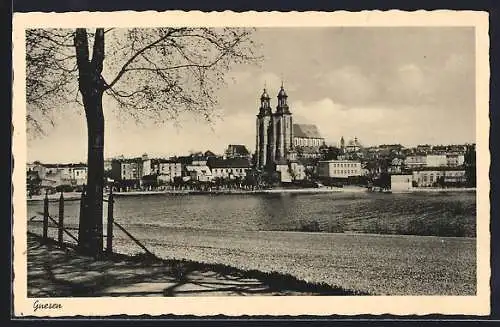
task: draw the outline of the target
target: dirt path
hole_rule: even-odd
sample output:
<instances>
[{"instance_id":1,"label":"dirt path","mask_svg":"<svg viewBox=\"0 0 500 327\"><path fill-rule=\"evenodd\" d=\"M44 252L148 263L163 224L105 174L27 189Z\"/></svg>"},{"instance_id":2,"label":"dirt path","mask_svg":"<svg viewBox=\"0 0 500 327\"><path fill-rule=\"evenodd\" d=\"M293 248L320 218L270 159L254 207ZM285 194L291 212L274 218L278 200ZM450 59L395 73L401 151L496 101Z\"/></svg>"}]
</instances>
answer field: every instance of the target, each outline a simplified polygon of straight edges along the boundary
<instances>
[{"instance_id":1,"label":"dirt path","mask_svg":"<svg viewBox=\"0 0 500 327\"><path fill-rule=\"evenodd\" d=\"M268 274L255 271L245 271L221 265L206 265L188 261L161 260L157 259L148 260L118 255L99 261L79 255L72 248L62 249L53 243L42 245L40 237L28 233L28 297L88 297L111 296L219 296L242 295L350 295L354 293L324 285L309 284L286 275Z\"/></svg>"}]
</instances>

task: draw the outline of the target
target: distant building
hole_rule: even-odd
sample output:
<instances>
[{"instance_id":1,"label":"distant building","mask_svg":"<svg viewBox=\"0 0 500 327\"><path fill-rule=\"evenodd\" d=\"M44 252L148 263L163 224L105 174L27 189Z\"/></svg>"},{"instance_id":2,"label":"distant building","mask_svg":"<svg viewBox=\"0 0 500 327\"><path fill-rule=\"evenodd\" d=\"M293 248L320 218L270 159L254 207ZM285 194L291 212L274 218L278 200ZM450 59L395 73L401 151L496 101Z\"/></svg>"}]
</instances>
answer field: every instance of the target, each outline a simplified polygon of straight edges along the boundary
<instances>
[{"instance_id":1,"label":"distant building","mask_svg":"<svg viewBox=\"0 0 500 327\"><path fill-rule=\"evenodd\" d=\"M188 180L203 182L208 182L212 180L213 178L210 168L205 164L206 165L198 164L190 164L192 165L187 165L184 167L185 173L185 177L187 177L187 181Z\"/></svg>"},{"instance_id":2,"label":"distant building","mask_svg":"<svg viewBox=\"0 0 500 327\"><path fill-rule=\"evenodd\" d=\"M443 167L447 166L449 161L446 154L417 154L415 155L411 155L406 157L405 164L407 168L412 169L416 169L424 167Z\"/></svg>"},{"instance_id":3,"label":"distant building","mask_svg":"<svg viewBox=\"0 0 500 327\"><path fill-rule=\"evenodd\" d=\"M143 168L142 158L133 158L131 159L116 159L112 160L112 168L111 172L112 178L116 181L140 181L141 177L143 176L142 172Z\"/></svg>"},{"instance_id":4,"label":"distant building","mask_svg":"<svg viewBox=\"0 0 500 327\"><path fill-rule=\"evenodd\" d=\"M402 172L404 161L403 159L398 158L394 158L391 162L388 168L388 173L391 174L401 174Z\"/></svg>"},{"instance_id":5,"label":"distant building","mask_svg":"<svg viewBox=\"0 0 500 327\"><path fill-rule=\"evenodd\" d=\"M403 149L404 147L400 144L383 144L378 146L378 148L381 150L387 150L391 152L400 153Z\"/></svg>"},{"instance_id":6,"label":"distant building","mask_svg":"<svg viewBox=\"0 0 500 327\"><path fill-rule=\"evenodd\" d=\"M412 175L394 174L395 175L391 175L391 191L394 192L404 192L411 191L412 189L412 183L413 177Z\"/></svg>"},{"instance_id":7,"label":"distant building","mask_svg":"<svg viewBox=\"0 0 500 327\"><path fill-rule=\"evenodd\" d=\"M419 187L435 187L449 185L457 185L464 184L466 181L465 170L461 168L445 167L426 167L414 170L413 171L413 182Z\"/></svg>"},{"instance_id":8,"label":"distant building","mask_svg":"<svg viewBox=\"0 0 500 327\"><path fill-rule=\"evenodd\" d=\"M38 175L40 179L44 179L46 175L46 168L43 164L38 161L36 161L30 164L27 164L27 173L36 172Z\"/></svg>"},{"instance_id":9,"label":"distant building","mask_svg":"<svg viewBox=\"0 0 500 327\"><path fill-rule=\"evenodd\" d=\"M226 158L230 159L237 158L243 158L249 160L250 160L251 156L249 151L248 150L245 145L242 145L230 144L226 150L225 153Z\"/></svg>"},{"instance_id":10,"label":"distant building","mask_svg":"<svg viewBox=\"0 0 500 327\"><path fill-rule=\"evenodd\" d=\"M145 176L148 176L152 174L152 165L151 160L148 156L147 154L143 154L141 158L142 160L142 165L141 178Z\"/></svg>"},{"instance_id":11,"label":"distant building","mask_svg":"<svg viewBox=\"0 0 500 327\"><path fill-rule=\"evenodd\" d=\"M297 152L297 157L302 158L320 158L322 155L322 151L321 147L315 146L299 146L295 148L296 154Z\"/></svg>"},{"instance_id":12,"label":"distant building","mask_svg":"<svg viewBox=\"0 0 500 327\"><path fill-rule=\"evenodd\" d=\"M349 177L362 176L362 170L361 163L357 161L343 160L330 160L326 161L318 161L318 176L321 178L335 178L346 179Z\"/></svg>"},{"instance_id":13,"label":"distant building","mask_svg":"<svg viewBox=\"0 0 500 327\"><path fill-rule=\"evenodd\" d=\"M181 162L175 160L163 159L153 159L151 163L152 169L152 174L156 174L158 180L166 183L170 183L174 182L177 178L181 178L183 170Z\"/></svg>"},{"instance_id":14,"label":"distant building","mask_svg":"<svg viewBox=\"0 0 500 327\"><path fill-rule=\"evenodd\" d=\"M357 152L361 150L362 146L357 137L355 137L354 140L349 140L345 146L345 151L346 153L350 153Z\"/></svg>"},{"instance_id":15,"label":"distant building","mask_svg":"<svg viewBox=\"0 0 500 327\"><path fill-rule=\"evenodd\" d=\"M87 178L87 167L84 163L58 164L43 164L39 162L36 162L27 166L27 173L36 173L41 180L44 181L47 186L52 185L73 185L73 186L86 184Z\"/></svg>"},{"instance_id":16,"label":"distant building","mask_svg":"<svg viewBox=\"0 0 500 327\"><path fill-rule=\"evenodd\" d=\"M88 171L87 166L83 165L76 165L73 169L73 176L74 184L79 185L83 185L87 183L87 175Z\"/></svg>"},{"instance_id":17,"label":"distant building","mask_svg":"<svg viewBox=\"0 0 500 327\"><path fill-rule=\"evenodd\" d=\"M306 167L298 161L283 161L276 164L276 170L279 174L281 183L286 183L292 183L291 182L304 180L306 177L306 172L305 174Z\"/></svg>"},{"instance_id":18,"label":"distant building","mask_svg":"<svg viewBox=\"0 0 500 327\"><path fill-rule=\"evenodd\" d=\"M443 154L435 154L431 155L427 155L426 158L426 167L442 167L447 166L447 156Z\"/></svg>"},{"instance_id":19,"label":"distant building","mask_svg":"<svg viewBox=\"0 0 500 327\"><path fill-rule=\"evenodd\" d=\"M301 147L308 147L317 149L325 143L325 139L321 135L316 125L310 124L293 124L293 143L296 148Z\"/></svg>"},{"instance_id":20,"label":"distant building","mask_svg":"<svg viewBox=\"0 0 500 327\"><path fill-rule=\"evenodd\" d=\"M448 146L442 145L432 146L432 153L435 154L446 154L448 150Z\"/></svg>"},{"instance_id":21,"label":"distant building","mask_svg":"<svg viewBox=\"0 0 500 327\"><path fill-rule=\"evenodd\" d=\"M104 162L104 170L107 171L111 171L112 169L112 159L105 159Z\"/></svg>"},{"instance_id":22,"label":"distant building","mask_svg":"<svg viewBox=\"0 0 500 327\"><path fill-rule=\"evenodd\" d=\"M424 153L426 154L431 152L432 148L432 146L427 144L423 145L417 145L416 150L416 151L420 153Z\"/></svg>"},{"instance_id":23,"label":"distant building","mask_svg":"<svg viewBox=\"0 0 500 327\"><path fill-rule=\"evenodd\" d=\"M456 154L448 154L446 155L447 165L449 167L456 167L464 165L464 155L455 153Z\"/></svg>"},{"instance_id":24,"label":"distant building","mask_svg":"<svg viewBox=\"0 0 500 327\"><path fill-rule=\"evenodd\" d=\"M405 162L405 164L408 169L412 169L421 168L427 166L427 163L426 154L414 154L416 155L411 155L406 157Z\"/></svg>"},{"instance_id":25,"label":"distant building","mask_svg":"<svg viewBox=\"0 0 500 327\"><path fill-rule=\"evenodd\" d=\"M220 159L215 158L208 160L207 164L211 171L212 177L215 178L229 179L244 178L246 177L247 173L251 168L251 164L249 160L242 158Z\"/></svg>"}]
</instances>

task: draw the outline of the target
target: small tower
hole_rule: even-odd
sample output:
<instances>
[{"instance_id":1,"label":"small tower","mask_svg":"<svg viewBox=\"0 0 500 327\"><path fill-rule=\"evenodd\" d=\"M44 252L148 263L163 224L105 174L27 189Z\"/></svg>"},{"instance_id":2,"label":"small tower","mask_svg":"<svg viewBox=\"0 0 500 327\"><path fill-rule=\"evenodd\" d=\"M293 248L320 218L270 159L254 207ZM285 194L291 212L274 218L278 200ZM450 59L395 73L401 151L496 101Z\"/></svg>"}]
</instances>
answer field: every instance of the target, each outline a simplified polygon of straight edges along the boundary
<instances>
[{"instance_id":1,"label":"small tower","mask_svg":"<svg viewBox=\"0 0 500 327\"><path fill-rule=\"evenodd\" d=\"M259 112L257 116L256 125L256 167L260 169L265 167L267 165L270 154L269 150L270 146L270 142L272 142L271 131L272 110L270 104L270 98L265 87L262 94L260 98L260 105Z\"/></svg>"},{"instance_id":2,"label":"small tower","mask_svg":"<svg viewBox=\"0 0 500 327\"><path fill-rule=\"evenodd\" d=\"M340 147L342 151L342 153L345 149L345 141L342 135L340 142Z\"/></svg>"},{"instance_id":3,"label":"small tower","mask_svg":"<svg viewBox=\"0 0 500 327\"><path fill-rule=\"evenodd\" d=\"M282 82L280 90L277 97L278 98L277 113L290 113L289 110L289 108L287 102L288 95L287 95Z\"/></svg>"},{"instance_id":4,"label":"small tower","mask_svg":"<svg viewBox=\"0 0 500 327\"><path fill-rule=\"evenodd\" d=\"M287 101L288 96L287 95L282 82L280 89L277 96L278 102L275 113L273 115L274 144L272 142L274 157L274 161L281 161L286 160L288 151L290 151L293 143L292 120L292 116Z\"/></svg>"}]
</instances>

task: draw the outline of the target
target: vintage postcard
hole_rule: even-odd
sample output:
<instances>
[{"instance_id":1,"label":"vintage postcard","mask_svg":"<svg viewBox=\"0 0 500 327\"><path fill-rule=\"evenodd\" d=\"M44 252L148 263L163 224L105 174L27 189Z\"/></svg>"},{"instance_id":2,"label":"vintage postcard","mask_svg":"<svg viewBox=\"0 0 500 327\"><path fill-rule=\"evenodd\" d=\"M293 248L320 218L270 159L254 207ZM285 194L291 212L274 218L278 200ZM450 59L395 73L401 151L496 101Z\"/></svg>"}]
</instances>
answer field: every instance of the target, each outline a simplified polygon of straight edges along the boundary
<instances>
[{"instance_id":1,"label":"vintage postcard","mask_svg":"<svg viewBox=\"0 0 500 327\"><path fill-rule=\"evenodd\" d=\"M44 317L131 315L297 315L418 314L488 315L490 311L489 94L488 13L479 12L441 11L289 12L162 12L15 13L13 22L14 128L13 217L14 315Z\"/></svg>"}]
</instances>

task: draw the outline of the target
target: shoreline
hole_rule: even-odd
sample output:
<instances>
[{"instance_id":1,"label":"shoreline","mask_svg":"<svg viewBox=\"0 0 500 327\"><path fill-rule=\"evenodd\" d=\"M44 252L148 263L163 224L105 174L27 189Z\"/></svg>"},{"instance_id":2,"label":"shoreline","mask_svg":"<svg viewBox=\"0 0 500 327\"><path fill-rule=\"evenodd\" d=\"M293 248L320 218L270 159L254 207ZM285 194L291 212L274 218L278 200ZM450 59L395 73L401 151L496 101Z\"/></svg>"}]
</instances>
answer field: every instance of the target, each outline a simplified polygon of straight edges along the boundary
<instances>
[{"instance_id":1,"label":"shoreline","mask_svg":"<svg viewBox=\"0 0 500 327\"><path fill-rule=\"evenodd\" d=\"M451 193L476 192L476 188L415 188L405 191L391 191L387 192L371 191L367 188L359 187L331 188L323 187L321 188L294 188L251 190L220 190L208 191L186 190L173 190L151 191L141 191L115 192L114 196L131 196L154 195L230 195L265 194L313 194L336 193L376 193L399 194L428 193ZM75 192L68 192L64 193L64 200L75 200L81 198L81 193ZM44 201L44 195L35 195L30 198L26 197L28 202L35 201ZM59 199L61 193L48 194L49 200L54 201Z\"/></svg>"},{"instance_id":2,"label":"shoreline","mask_svg":"<svg viewBox=\"0 0 500 327\"><path fill-rule=\"evenodd\" d=\"M114 195L123 196L145 195L166 194L196 195L234 195L257 194L280 194L284 193L295 194L302 194L325 193L336 193L345 192L345 190L338 188L331 189L315 188L305 188L303 189L274 189L252 190L218 190L208 191L186 190L175 190L153 191L139 191L119 192L115 192Z\"/></svg>"},{"instance_id":3,"label":"shoreline","mask_svg":"<svg viewBox=\"0 0 500 327\"><path fill-rule=\"evenodd\" d=\"M421 193L455 193L472 192L476 192L476 188L412 188L411 190L405 191L392 191L389 193L398 194L402 194Z\"/></svg>"}]
</instances>

